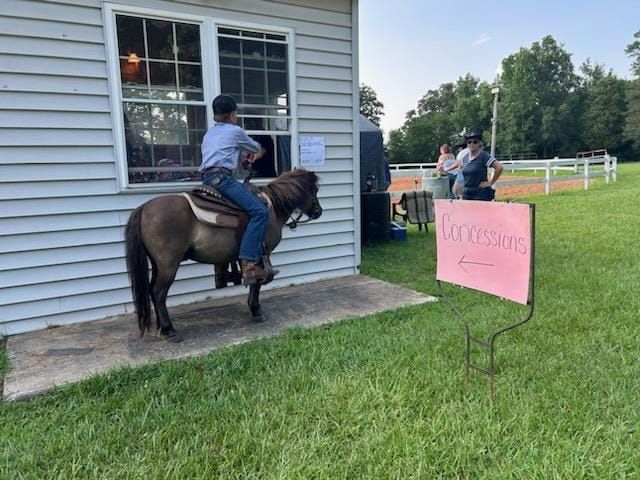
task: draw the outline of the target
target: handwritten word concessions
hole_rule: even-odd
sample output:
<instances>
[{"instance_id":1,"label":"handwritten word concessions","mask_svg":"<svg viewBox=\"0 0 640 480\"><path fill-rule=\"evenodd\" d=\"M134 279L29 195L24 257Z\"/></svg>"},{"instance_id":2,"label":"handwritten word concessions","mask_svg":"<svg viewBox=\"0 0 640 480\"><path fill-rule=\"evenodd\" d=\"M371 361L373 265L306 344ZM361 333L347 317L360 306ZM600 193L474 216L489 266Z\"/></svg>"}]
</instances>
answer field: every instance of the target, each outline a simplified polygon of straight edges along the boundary
<instances>
[{"instance_id":1,"label":"handwritten word concessions","mask_svg":"<svg viewBox=\"0 0 640 480\"><path fill-rule=\"evenodd\" d=\"M494 202L435 200L436 221L437 279L488 293L524 304L528 303L531 282L533 239L533 206L525 204Z\"/></svg>"},{"instance_id":2,"label":"handwritten word concessions","mask_svg":"<svg viewBox=\"0 0 640 480\"><path fill-rule=\"evenodd\" d=\"M459 242L464 242L481 246L494 247L512 251L524 255L528 253L525 237L493 229L487 228L483 225L473 224L469 225L464 223L460 224L454 222L449 214L445 213L437 224L439 229L442 229L443 238L448 241Z\"/></svg>"}]
</instances>

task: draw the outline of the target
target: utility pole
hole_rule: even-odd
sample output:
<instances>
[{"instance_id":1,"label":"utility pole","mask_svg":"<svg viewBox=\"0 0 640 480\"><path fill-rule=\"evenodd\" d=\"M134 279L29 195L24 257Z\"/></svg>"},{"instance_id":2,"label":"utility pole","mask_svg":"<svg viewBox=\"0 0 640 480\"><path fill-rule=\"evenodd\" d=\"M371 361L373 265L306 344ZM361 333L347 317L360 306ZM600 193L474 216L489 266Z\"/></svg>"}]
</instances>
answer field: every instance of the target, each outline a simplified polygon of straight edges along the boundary
<instances>
[{"instance_id":1,"label":"utility pole","mask_svg":"<svg viewBox=\"0 0 640 480\"><path fill-rule=\"evenodd\" d=\"M491 92L494 96L493 108L492 123L491 146L490 152L493 157L495 154L496 135L497 129L498 100L499 94L499 74L496 78L495 84L491 90Z\"/></svg>"}]
</instances>

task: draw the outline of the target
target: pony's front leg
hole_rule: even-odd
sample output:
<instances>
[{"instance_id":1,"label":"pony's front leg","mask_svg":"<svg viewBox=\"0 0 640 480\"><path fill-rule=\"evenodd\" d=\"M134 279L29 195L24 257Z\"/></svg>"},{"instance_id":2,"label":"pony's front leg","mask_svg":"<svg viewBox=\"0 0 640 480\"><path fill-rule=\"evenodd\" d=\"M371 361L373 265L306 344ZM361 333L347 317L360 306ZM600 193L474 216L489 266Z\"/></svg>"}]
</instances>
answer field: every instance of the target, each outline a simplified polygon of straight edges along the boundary
<instances>
[{"instance_id":1,"label":"pony's front leg","mask_svg":"<svg viewBox=\"0 0 640 480\"><path fill-rule=\"evenodd\" d=\"M252 320L255 322L262 322L266 320L259 302L260 284L254 284L250 286L250 291L248 300L248 304L252 315Z\"/></svg>"}]
</instances>

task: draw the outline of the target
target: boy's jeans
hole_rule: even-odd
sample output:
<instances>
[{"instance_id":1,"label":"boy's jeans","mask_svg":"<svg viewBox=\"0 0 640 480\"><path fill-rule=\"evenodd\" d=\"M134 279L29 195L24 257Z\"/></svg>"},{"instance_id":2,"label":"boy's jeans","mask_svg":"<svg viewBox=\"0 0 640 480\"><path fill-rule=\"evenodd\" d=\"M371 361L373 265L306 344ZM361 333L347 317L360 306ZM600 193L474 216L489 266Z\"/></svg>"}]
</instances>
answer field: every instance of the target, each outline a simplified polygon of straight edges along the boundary
<instances>
[{"instance_id":1,"label":"boy's jeans","mask_svg":"<svg viewBox=\"0 0 640 480\"><path fill-rule=\"evenodd\" d=\"M262 249L269 216L269 212L267 206L260 201L256 196L249 191L239 182L231 176L221 172L216 172L203 175L203 183L214 188L245 211L249 215L250 219L240 245L239 258L256 262L260 261L262 257Z\"/></svg>"}]
</instances>

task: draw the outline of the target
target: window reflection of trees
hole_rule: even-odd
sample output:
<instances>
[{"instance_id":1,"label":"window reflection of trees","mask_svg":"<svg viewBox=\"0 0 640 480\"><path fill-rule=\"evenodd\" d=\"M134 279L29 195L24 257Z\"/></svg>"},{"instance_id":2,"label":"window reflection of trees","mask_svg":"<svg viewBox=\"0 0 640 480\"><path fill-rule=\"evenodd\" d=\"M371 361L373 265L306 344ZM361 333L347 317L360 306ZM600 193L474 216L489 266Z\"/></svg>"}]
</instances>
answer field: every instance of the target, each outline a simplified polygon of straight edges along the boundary
<instances>
[{"instance_id":1,"label":"window reflection of trees","mask_svg":"<svg viewBox=\"0 0 640 480\"><path fill-rule=\"evenodd\" d=\"M117 15L116 20L122 89L125 142L130 183L195 180L199 178L197 168L201 161L200 145L207 127L202 78L200 31L199 25L121 15ZM201 105L184 105L179 102L186 101L201 101ZM159 103L148 103L155 98ZM147 99L142 104L138 99Z\"/></svg>"}]
</instances>

